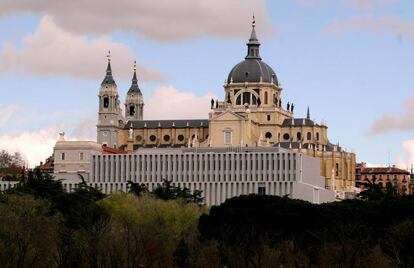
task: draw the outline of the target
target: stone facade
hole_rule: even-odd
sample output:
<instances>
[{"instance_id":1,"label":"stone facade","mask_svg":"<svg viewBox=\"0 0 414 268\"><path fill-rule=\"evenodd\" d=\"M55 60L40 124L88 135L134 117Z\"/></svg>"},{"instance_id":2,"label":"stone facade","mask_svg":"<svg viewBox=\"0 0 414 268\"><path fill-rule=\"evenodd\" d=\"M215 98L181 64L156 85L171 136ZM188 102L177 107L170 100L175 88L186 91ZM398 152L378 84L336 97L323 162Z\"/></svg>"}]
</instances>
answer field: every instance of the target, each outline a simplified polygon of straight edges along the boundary
<instances>
[{"instance_id":1,"label":"stone facade","mask_svg":"<svg viewBox=\"0 0 414 268\"><path fill-rule=\"evenodd\" d=\"M88 178L91 168L91 163L92 155L98 154L102 154L102 145L92 141L66 141L64 138L64 133L61 133L59 139L56 143L54 149L54 177L57 179L69 180L70 181L72 180L78 182L79 178L78 174L81 174L86 179Z\"/></svg>"},{"instance_id":2,"label":"stone facade","mask_svg":"<svg viewBox=\"0 0 414 268\"><path fill-rule=\"evenodd\" d=\"M208 115L208 119L192 120L142 120L144 101L138 86L135 71L125 104L126 110L125 117L111 113L102 108L102 97L107 96L114 96L110 103L115 105L115 112L118 95L108 61L107 75L101 87L99 96L100 100L100 106L98 128L98 142L117 147L132 153L139 148L158 147L270 147L283 148L306 154L320 159L320 171L322 176L326 178L326 188L343 192L353 191L355 184L355 153L344 150L337 144L330 143L328 136L326 122L317 123L311 120L309 109L306 117L300 118L294 117L294 105L282 102L282 87L279 83L276 74L270 66L263 62L259 52L260 44L256 36L255 25L253 25L251 34L247 47L247 56L231 70L224 85L224 100L211 100L211 109ZM132 106L135 113L129 113ZM107 86L112 90L107 94ZM111 137L104 136L104 132Z\"/></svg>"}]
</instances>

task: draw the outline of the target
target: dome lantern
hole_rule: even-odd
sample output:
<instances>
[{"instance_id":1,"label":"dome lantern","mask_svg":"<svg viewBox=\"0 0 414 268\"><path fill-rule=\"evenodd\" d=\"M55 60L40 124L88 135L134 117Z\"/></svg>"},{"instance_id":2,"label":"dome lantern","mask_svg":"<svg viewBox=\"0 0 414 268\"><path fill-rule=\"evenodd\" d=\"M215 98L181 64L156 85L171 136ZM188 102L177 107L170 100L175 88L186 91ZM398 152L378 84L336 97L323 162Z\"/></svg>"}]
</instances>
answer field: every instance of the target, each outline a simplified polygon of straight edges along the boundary
<instances>
[{"instance_id":1,"label":"dome lantern","mask_svg":"<svg viewBox=\"0 0 414 268\"><path fill-rule=\"evenodd\" d=\"M227 79L227 84L238 83L270 83L279 86L278 80L276 74L272 68L262 60L259 51L260 43L258 40L255 29L255 21L253 16L252 29L249 40L246 45L248 50L244 61L241 62L234 66L230 72Z\"/></svg>"}]
</instances>

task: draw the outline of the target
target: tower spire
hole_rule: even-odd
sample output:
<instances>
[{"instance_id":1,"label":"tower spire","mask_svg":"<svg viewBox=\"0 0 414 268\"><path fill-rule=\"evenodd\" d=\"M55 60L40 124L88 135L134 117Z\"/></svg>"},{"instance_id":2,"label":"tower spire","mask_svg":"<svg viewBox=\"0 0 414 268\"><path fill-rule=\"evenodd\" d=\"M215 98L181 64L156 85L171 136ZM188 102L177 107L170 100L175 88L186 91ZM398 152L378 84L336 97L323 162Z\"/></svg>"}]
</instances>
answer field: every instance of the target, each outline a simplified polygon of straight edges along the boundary
<instances>
[{"instance_id":1,"label":"tower spire","mask_svg":"<svg viewBox=\"0 0 414 268\"><path fill-rule=\"evenodd\" d=\"M246 55L245 59L256 59L261 60L260 53L259 55L259 50L260 44L257 37L255 29L256 23L254 13L253 15L252 24L252 28L250 36L249 41L247 44L248 49L247 56Z\"/></svg>"},{"instance_id":2,"label":"tower spire","mask_svg":"<svg viewBox=\"0 0 414 268\"><path fill-rule=\"evenodd\" d=\"M104 79L101 84L101 85L108 84L116 84L114 80L112 75L111 62L111 53L109 49L107 56L107 62L106 75Z\"/></svg>"},{"instance_id":3,"label":"tower spire","mask_svg":"<svg viewBox=\"0 0 414 268\"><path fill-rule=\"evenodd\" d=\"M307 108L307 119L310 119L310 114L309 105Z\"/></svg>"},{"instance_id":4,"label":"tower spire","mask_svg":"<svg viewBox=\"0 0 414 268\"><path fill-rule=\"evenodd\" d=\"M134 61L134 65L133 70L134 70L133 74L132 83L128 92L128 94L133 93L135 93L142 94L138 85L138 81L136 73L136 61Z\"/></svg>"}]
</instances>

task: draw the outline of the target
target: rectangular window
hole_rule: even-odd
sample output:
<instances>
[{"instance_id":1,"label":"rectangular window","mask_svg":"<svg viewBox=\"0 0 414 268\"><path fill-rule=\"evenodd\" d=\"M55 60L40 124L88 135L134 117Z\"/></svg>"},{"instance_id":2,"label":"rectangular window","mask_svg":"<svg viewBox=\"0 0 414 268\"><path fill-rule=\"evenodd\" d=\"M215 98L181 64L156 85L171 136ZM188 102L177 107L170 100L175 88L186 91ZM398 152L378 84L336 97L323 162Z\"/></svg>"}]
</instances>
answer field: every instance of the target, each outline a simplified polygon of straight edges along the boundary
<instances>
[{"instance_id":1,"label":"rectangular window","mask_svg":"<svg viewBox=\"0 0 414 268\"><path fill-rule=\"evenodd\" d=\"M84 154L85 153L81 152L79 154L79 160L84 160Z\"/></svg>"},{"instance_id":2,"label":"rectangular window","mask_svg":"<svg viewBox=\"0 0 414 268\"><path fill-rule=\"evenodd\" d=\"M270 121L271 119L271 115L267 115L267 121Z\"/></svg>"},{"instance_id":3,"label":"rectangular window","mask_svg":"<svg viewBox=\"0 0 414 268\"><path fill-rule=\"evenodd\" d=\"M65 160L65 153L61 153L61 160Z\"/></svg>"},{"instance_id":4,"label":"rectangular window","mask_svg":"<svg viewBox=\"0 0 414 268\"><path fill-rule=\"evenodd\" d=\"M266 193L266 187L258 187L258 194L261 195L265 195Z\"/></svg>"},{"instance_id":5,"label":"rectangular window","mask_svg":"<svg viewBox=\"0 0 414 268\"><path fill-rule=\"evenodd\" d=\"M232 144L232 132L230 131L225 131L224 134L224 144L228 145Z\"/></svg>"}]
</instances>

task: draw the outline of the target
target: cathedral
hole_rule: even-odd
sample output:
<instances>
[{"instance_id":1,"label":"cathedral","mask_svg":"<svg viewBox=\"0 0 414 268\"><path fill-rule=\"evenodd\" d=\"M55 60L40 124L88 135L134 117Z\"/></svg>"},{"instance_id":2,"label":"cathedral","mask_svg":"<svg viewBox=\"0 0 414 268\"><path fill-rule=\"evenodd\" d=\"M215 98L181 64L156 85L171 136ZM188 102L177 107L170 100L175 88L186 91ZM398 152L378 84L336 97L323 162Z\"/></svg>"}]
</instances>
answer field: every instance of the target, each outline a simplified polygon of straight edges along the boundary
<instances>
[{"instance_id":1,"label":"cathedral","mask_svg":"<svg viewBox=\"0 0 414 268\"><path fill-rule=\"evenodd\" d=\"M309 110L305 118L294 118L294 105L288 103L282 106L282 88L273 69L263 61L260 55L260 43L256 35L255 22L253 21L250 37L247 43L247 54L244 59L232 68L224 85L224 100L213 100L205 105L212 107L208 115L208 119L190 120L144 120L144 99L138 83L135 67L131 83L125 101L125 114L122 114L121 103L118 93L117 86L112 74L111 64L109 56L105 77L101 84L99 95L99 108L97 130L97 142L104 145L131 153L140 148L181 148L185 147L200 148L212 147L221 148L241 148L245 149L249 147L275 147L287 149L320 159L320 175L325 177L325 188L333 190L347 192L355 186L355 153L346 151L337 144L330 143L327 133L328 128L325 122L318 123L311 120Z\"/></svg>"}]
</instances>

